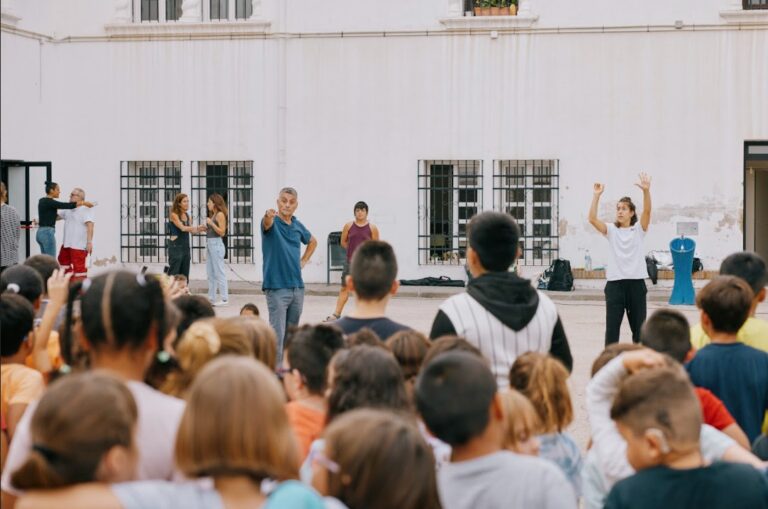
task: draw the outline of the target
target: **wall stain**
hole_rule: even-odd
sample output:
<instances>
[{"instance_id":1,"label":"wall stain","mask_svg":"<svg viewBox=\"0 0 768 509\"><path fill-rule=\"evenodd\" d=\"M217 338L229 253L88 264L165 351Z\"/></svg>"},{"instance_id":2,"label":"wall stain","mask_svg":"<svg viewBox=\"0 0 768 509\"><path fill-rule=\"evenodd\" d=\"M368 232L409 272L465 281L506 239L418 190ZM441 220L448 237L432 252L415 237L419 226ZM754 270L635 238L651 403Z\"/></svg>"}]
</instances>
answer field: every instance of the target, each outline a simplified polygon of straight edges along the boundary
<instances>
[{"instance_id":1,"label":"wall stain","mask_svg":"<svg viewBox=\"0 0 768 509\"><path fill-rule=\"evenodd\" d=\"M568 232L568 221L565 219L560 219L558 223L558 235L561 237L567 236Z\"/></svg>"},{"instance_id":2,"label":"wall stain","mask_svg":"<svg viewBox=\"0 0 768 509\"><path fill-rule=\"evenodd\" d=\"M117 263L117 259L114 255L110 258L97 258L93 260L92 264L97 267L104 267L108 265L113 265Z\"/></svg>"}]
</instances>

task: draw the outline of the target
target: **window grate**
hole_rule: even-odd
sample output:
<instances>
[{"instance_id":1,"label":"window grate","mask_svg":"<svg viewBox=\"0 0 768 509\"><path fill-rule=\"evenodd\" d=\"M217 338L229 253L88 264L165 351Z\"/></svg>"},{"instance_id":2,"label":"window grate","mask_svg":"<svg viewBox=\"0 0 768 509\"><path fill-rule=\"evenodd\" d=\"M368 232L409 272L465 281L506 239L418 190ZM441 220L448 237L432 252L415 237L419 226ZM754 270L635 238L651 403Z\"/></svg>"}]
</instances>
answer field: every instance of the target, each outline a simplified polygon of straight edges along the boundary
<instances>
[{"instance_id":1,"label":"window grate","mask_svg":"<svg viewBox=\"0 0 768 509\"><path fill-rule=\"evenodd\" d=\"M191 202L190 215L194 224L204 224L207 217L207 198L213 193L220 193L225 200L228 208L228 222L227 233L224 239L226 250L225 258L232 263L253 263L254 250L253 245L253 161L193 161L191 171ZM192 235L192 263L205 263L206 235Z\"/></svg>"},{"instance_id":2,"label":"window grate","mask_svg":"<svg viewBox=\"0 0 768 509\"><path fill-rule=\"evenodd\" d=\"M252 0L236 0L235 9L236 19L249 19L252 15Z\"/></svg>"},{"instance_id":3,"label":"window grate","mask_svg":"<svg viewBox=\"0 0 768 509\"><path fill-rule=\"evenodd\" d=\"M210 0L210 20L226 20L229 18L228 13L229 0Z\"/></svg>"},{"instance_id":4,"label":"window grate","mask_svg":"<svg viewBox=\"0 0 768 509\"><path fill-rule=\"evenodd\" d=\"M493 188L494 194L494 209L512 215L519 224L521 231L521 239L520 246L522 250L521 265L548 265L559 256L558 216L559 192L559 160L503 160L494 162Z\"/></svg>"},{"instance_id":5,"label":"window grate","mask_svg":"<svg viewBox=\"0 0 768 509\"><path fill-rule=\"evenodd\" d=\"M141 0L140 13L141 17L141 21L159 21L159 0Z\"/></svg>"},{"instance_id":6,"label":"window grate","mask_svg":"<svg viewBox=\"0 0 768 509\"><path fill-rule=\"evenodd\" d=\"M176 194L181 192L181 161L122 161L120 174L121 186L121 261L131 263L164 263L168 260L165 246L170 207Z\"/></svg>"},{"instance_id":7,"label":"window grate","mask_svg":"<svg viewBox=\"0 0 768 509\"><path fill-rule=\"evenodd\" d=\"M419 264L452 265L460 265L465 262L467 242L467 226L471 218L482 210L482 196L483 188L482 160L428 160L419 162L418 183L419 228L418 233L418 242Z\"/></svg>"},{"instance_id":8,"label":"window grate","mask_svg":"<svg viewBox=\"0 0 768 509\"><path fill-rule=\"evenodd\" d=\"M768 9L768 0L742 0L743 9L745 10Z\"/></svg>"}]
</instances>

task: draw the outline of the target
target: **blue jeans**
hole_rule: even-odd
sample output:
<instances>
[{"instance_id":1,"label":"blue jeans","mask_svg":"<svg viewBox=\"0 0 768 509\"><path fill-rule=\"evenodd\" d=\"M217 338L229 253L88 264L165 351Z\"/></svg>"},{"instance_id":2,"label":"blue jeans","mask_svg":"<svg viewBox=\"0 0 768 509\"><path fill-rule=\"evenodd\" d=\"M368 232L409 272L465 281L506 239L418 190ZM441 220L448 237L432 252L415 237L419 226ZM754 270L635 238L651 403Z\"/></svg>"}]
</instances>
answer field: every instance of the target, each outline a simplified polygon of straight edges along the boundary
<instances>
[{"instance_id":1,"label":"blue jeans","mask_svg":"<svg viewBox=\"0 0 768 509\"><path fill-rule=\"evenodd\" d=\"M211 302L215 301L217 287L223 301L228 301L228 283L226 275L224 258L225 254L225 247L221 238L207 238L207 259L206 263L208 284L208 297Z\"/></svg>"},{"instance_id":2,"label":"blue jeans","mask_svg":"<svg viewBox=\"0 0 768 509\"><path fill-rule=\"evenodd\" d=\"M303 308L304 294L304 288L285 288L283 289L265 289L264 292L266 296L270 325L275 330L277 338L277 365L281 366L283 348L285 339L286 330L289 325L298 325Z\"/></svg>"},{"instance_id":3,"label":"blue jeans","mask_svg":"<svg viewBox=\"0 0 768 509\"><path fill-rule=\"evenodd\" d=\"M55 227L39 227L36 236L36 240L39 245L42 254L50 255L55 258L57 257L56 248Z\"/></svg>"}]
</instances>

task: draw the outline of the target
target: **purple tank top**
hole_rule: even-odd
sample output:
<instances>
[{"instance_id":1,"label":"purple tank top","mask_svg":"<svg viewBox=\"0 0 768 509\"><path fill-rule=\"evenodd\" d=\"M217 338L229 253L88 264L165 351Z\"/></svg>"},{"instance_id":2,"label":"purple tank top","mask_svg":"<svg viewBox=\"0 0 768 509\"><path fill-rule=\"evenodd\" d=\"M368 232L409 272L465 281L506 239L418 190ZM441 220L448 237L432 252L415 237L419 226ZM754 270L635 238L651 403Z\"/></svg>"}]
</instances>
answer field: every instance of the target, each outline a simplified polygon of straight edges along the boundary
<instances>
[{"instance_id":1,"label":"purple tank top","mask_svg":"<svg viewBox=\"0 0 768 509\"><path fill-rule=\"evenodd\" d=\"M369 223L361 227L357 225L353 222L349 230L348 236L347 259L349 262L352 256L359 245L363 243L363 242L372 238L372 232Z\"/></svg>"}]
</instances>

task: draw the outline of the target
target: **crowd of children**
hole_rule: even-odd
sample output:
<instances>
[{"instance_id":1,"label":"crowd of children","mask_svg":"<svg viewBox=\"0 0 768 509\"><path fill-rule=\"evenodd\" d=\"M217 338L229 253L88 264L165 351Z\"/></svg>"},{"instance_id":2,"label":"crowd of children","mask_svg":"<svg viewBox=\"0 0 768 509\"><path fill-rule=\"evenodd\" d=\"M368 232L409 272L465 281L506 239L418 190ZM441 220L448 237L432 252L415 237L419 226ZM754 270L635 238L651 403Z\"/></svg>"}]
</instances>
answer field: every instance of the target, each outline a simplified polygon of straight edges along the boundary
<instances>
[{"instance_id":1,"label":"crowd of children","mask_svg":"<svg viewBox=\"0 0 768 509\"><path fill-rule=\"evenodd\" d=\"M568 339L554 303L508 270L515 260L519 228L508 215L483 212L469 223L468 256L473 277L466 292L443 303L428 336L387 318L387 301L397 291L395 253L387 243L375 239L362 243L350 261L350 286L357 294L354 311L337 322L293 328L280 355L275 332L249 303L236 318L217 318L208 298L188 294L183 281L116 270L73 283L50 256L40 255L2 271L0 305L2 380L2 508L198 508L461 509L518 507L565 508L768 508L768 357L766 324L754 316L768 282L766 263L754 253L739 253L725 259L720 273L697 296L702 324L691 329L683 314L660 308L642 325L638 344L611 344L595 360L586 396L591 436L585 454L567 430L575 415L567 382L573 364Z\"/></svg>"}]
</instances>

